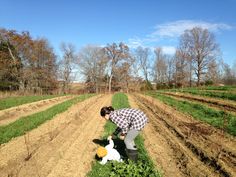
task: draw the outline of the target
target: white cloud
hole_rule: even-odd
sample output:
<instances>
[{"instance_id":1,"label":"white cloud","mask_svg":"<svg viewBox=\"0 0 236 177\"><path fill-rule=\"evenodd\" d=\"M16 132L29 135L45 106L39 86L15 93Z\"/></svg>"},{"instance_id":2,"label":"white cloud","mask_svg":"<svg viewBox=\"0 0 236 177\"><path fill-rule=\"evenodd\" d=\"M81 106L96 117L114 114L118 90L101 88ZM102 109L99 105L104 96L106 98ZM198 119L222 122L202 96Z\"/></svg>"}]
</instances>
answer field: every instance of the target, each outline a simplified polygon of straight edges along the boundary
<instances>
[{"instance_id":1,"label":"white cloud","mask_svg":"<svg viewBox=\"0 0 236 177\"><path fill-rule=\"evenodd\" d=\"M150 38L165 37L177 37L181 35L185 30L194 28L195 26L199 27L210 30L210 31L217 32L223 30L228 30L233 28L230 25L222 23L211 23L203 21L184 20L180 20L178 21L172 22L159 25L158 24L155 28L155 31L151 34L149 36Z\"/></svg>"},{"instance_id":2,"label":"white cloud","mask_svg":"<svg viewBox=\"0 0 236 177\"><path fill-rule=\"evenodd\" d=\"M176 48L173 46L162 46L163 53L170 55L174 55L176 51Z\"/></svg>"},{"instance_id":3,"label":"white cloud","mask_svg":"<svg viewBox=\"0 0 236 177\"><path fill-rule=\"evenodd\" d=\"M137 37L132 38L128 39L128 46L131 48L137 48L139 46L143 46L144 48L144 44L143 40Z\"/></svg>"},{"instance_id":4,"label":"white cloud","mask_svg":"<svg viewBox=\"0 0 236 177\"><path fill-rule=\"evenodd\" d=\"M175 52L175 47L171 46L162 46L163 42L167 42L167 41L173 45L173 41L174 43L180 35L184 33L185 30L191 29L197 26L206 29L213 32L217 32L225 30L229 30L233 28L233 27L227 24L223 23L211 23L203 21L185 20L180 20L176 21L162 24L156 25L153 32L149 34L142 38L137 36L133 38L128 39L127 45L131 48L137 48L138 46L147 47L159 46L163 48L164 53L170 54L174 54Z\"/></svg>"}]
</instances>

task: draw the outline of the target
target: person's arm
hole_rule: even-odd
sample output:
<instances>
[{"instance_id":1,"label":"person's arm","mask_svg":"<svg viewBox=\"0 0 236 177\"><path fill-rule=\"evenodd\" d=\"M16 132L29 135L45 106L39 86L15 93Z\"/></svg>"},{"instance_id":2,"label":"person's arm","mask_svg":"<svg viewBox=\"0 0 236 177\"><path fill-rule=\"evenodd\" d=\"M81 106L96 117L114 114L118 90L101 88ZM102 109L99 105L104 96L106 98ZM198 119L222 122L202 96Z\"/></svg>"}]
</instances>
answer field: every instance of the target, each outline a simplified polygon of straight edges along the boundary
<instances>
[{"instance_id":1,"label":"person's arm","mask_svg":"<svg viewBox=\"0 0 236 177\"><path fill-rule=\"evenodd\" d=\"M113 137L111 138L114 138L123 130L119 127L118 126L114 132L113 132L111 136Z\"/></svg>"}]
</instances>

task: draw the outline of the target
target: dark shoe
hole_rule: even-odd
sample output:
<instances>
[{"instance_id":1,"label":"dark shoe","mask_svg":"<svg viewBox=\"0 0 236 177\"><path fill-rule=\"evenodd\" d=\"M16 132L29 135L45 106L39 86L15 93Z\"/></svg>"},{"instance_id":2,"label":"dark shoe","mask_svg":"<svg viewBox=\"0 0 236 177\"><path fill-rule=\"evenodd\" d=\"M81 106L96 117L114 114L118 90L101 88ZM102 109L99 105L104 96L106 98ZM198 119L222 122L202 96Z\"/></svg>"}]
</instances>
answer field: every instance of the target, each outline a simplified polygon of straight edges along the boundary
<instances>
[{"instance_id":1,"label":"dark shoe","mask_svg":"<svg viewBox=\"0 0 236 177\"><path fill-rule=\"evenodd\" d=\"M138 151L137 150L129 149L125 149L126 151L126 153L129 159L135 162L137 162L138 158Z\"/></svg>"}]
</instances>

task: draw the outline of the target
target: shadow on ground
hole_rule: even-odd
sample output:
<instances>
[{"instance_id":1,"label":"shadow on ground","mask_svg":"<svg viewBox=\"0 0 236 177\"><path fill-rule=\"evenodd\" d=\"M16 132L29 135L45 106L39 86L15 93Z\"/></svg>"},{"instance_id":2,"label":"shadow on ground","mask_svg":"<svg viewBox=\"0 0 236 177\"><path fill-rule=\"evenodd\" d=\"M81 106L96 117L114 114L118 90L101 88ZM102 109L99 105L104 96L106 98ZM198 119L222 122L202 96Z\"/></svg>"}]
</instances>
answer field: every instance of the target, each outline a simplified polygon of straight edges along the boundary
<instances>
[{"instance_id":1,"label":"shadow on ground","mask_svg":"<svg viewBox=\"0 0 236 177\"><path fill-rule=\"evenodd\" d=\"M121 157L123 160L128 158L125 151L125 145L123 140L117 139L113 139L114 143L114 148L120 153ZM109 143L108 140L104 139L94 139L93 142L94 143L104 147ZM100 158L95 155L95 159L100 160Z\"/></svg>"}]
</instances>

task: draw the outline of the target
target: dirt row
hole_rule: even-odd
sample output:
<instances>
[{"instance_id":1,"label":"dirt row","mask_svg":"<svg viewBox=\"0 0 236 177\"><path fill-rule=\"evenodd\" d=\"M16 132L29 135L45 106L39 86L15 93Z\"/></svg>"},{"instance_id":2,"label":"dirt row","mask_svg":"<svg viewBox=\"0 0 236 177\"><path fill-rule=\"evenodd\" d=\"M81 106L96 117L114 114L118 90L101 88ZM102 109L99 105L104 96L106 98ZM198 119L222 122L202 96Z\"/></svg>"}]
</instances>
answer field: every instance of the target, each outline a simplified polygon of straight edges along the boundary
<instances>
[{"instance_id":1,"label":"dirt row","mask_svg":"<svg viewBox=\"0 0 236 177\"><path fill-rule=\"evenodd\" d=\"M14 107L0 111L0 126L9 124L10 123L15 121L21 117L27 116L35 113L43 111L55 105L63 102L67 100L71 99L76 96L61 96L63 97L58 97L50 99L43 100L31 103L25 104L15 107Z\"/></svg>"},{"instance_id":2,"label":"dirt row","mask_svg":"<svg viewBox=\"0 0 236 177\"><path fill-rule=\"evenodd\" d=\"M197 96L189 94L176 92L177 93L169 92L165 92L161 93L169 96L172 96L178 98L182 98L187 100L196 101L201 103L205 103L213 107L231 112L236 113L236 102L227 100L222 100L213 98Z\"/></svg>"},{"instance_id":3,"label":"dirt row","mask_svg":"<svg viewBox=\"0 0 236 177\"><path fill-rule=\"evenodd\" d=\"M186 115L181 113L157 100L150 97L136 94L129 96L130 104L133 107L138 107L144 111L149 117L149 124L144 128L145 146L146 148L153 159L155 164L163 171L164 176L236 176L236 138L226 134L204 123L197 121Z\"/></svg>"},{"instance_id":4,"label":"dirt row","mask_svg":"<svg viewBox=\"0 0 236 177\"><path fill-rule=\"evenodd\" d=\"M93 143L93 139L99 139L103 131L103 126L105 125L105 121L99 117L99 113L101 106L110 105L112 96L110 95L103 95L90 98L73 106L67 111L60 114L51 120L46 122L36 129L31 131L25 135L14 139L7 143L0 146L0 177L12 176L23 177L30 177L37 176L42 177L51 176L60 177L73 176L84 177L91 167L91 164L94 158L96 151L98 145Z\"/></svg>"},{"instance_id":5,"label":"dirt row","mask_svg":"<svg viewBox=\"0 0 236 177\"><path fill-rule=\"evenodd\" d=\"M236 89L230 90L211 90L203 89L205 90L201 89L201 91L213 92L220 93L226 93L224 92L235 94L236 93Z\"/></svg>"}]
</instances>

